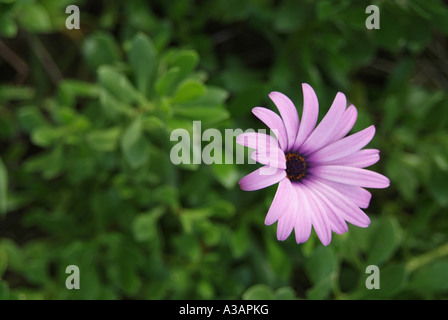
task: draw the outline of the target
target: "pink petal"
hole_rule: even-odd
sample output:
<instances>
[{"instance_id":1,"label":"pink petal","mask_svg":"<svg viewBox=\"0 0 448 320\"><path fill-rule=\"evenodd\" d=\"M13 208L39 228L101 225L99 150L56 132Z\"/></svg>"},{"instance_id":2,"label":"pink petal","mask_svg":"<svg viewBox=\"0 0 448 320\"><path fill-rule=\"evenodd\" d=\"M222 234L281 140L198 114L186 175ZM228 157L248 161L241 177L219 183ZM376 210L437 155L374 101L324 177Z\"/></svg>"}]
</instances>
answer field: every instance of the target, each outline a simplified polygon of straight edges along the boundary
<instances>
[{"instance_id":1,"label":"pink petal","mask_svg":"<svg viewBox=\"0 0 448 320\"><path fill-rule=\"evenodd\" d=\"M375 149L363 149L344 157L335 160L322 162L318 164L323 165L337 165L354 167L361 168L365 168L370 166L376 163L380 158L379 154L379 150Z\"/></svg>"},{"instance_id":2,"label":"pink petal","mask_svg":"<svg viewBox=\"0 0 448 320\"><path fill-rule=\"evenodd\" d=\"M270 225L274 223L284 214L288 207L289 203L289 199L294 198L295 194L291 181L288 179L282 179L279 184L276 193L269 209L265 219L265 224Z\"/></svg>"},{"instance_id":3,"label":"pink petal","mask_svg":"<svg viewBox=\"0 0 448 320\"><path fill-rule=\"evenodd\" d=\"M284 169L286 169L286 160L285 155L281 149L279 148L272 148L268 149L260 149L255 151L251 153L251 158L260 163L266 165L273 167Z\"/></svg>"},{"instance_id":4,"label":"pink petal","mask_svg":"<svg viewBox=\"0 0 448 320\"><path fill-rule=\"evenodd\" d=\"M288 149L292 148L294 144L297 134L299 127L299 117L296 108L291 100L285 95L279 92L270 92L269 96L276 106L280 113L284 124L288 140Z\"/></svg>"},{"instance_id":5,"label":"pink petal","mask_svg":"<svg viewBox=\"0 0 448 320\"><path fill-rule=\"evenodd\" d=\"M300 147L309 136L314 129L318 118L319 108L318 99L312 87L305 83L302 84L303 98L303 108L302 119L297 136L296 140L292 149L296 150Z\"/></svg>"},{"instance_id":6,"label":"pink petal","mask_svg":"<svg viewBox=\"0 0 448 320\"><path fill-rule=\"evenodd\" d=\"M341 212L335 208L333 204L325 197L317 185L315 188L314 193L317 198L315 198L316 202L321 208L322 212L324 212L330 222L331 228L334 232L338 234L342 234L348 231L348 227ZM314 189L311 186L310 189Z\"/></svg>"},{"instance_id":7,"label":"pink petal","mask_svg":"<svg viewBox=\"0 0 448 320\"><path fill-rule=\"evenodd\" d=\"M281 149L285 151L287 148L287 136L285 127L282 118L274 112L266 108L260 107L256 107L252 109L253 114L257 117L269 127L274 133L276 135L280 145Z\"/></svg>"},{"instance_id":8,"label":"pink petal","mask_svg":"<svg viewBox=\"0 0 448 320\"><path fill-rule=\"evenodd\" d=\"M303 185L303 189L307 198L312 209L311 221L314 228L318 237L324 246L327 246L331 241L331 228L330 223L324 211L321 210L321 206L319 206L318 201L315 197L314 193L308 186Z\"/></svg>"},{"instance_id":9,"label":"pink petal","mask_svg":"<svg viewBox=\"0 0 448 320\"><path fill-rule=\"evenodd\" d=\"M329 142L329 144L334 142L346 136L350 131L353 127L356 121L357 117L357 110L355 106L354 105L350 105L344 112L336 129L335 129Z\"/></svg>"},{"instance_id":10,"label":"pink petal","mask_svg":"<svg viewBox=\"0 0 448 320\"><path fill-rule=\"evenodd\" d=\"M265 133L251 132L247 132L249 133L244 133L237 136L236 138L236 142L241 145L254 149L265 149L273 147L279 147L278 145L278 141L273 137L269 135L263 134Z\"/></svg>"},{"instance_id":11,"label":"pink petal","mask_svg":"<svg viewBox=\"0 0 448 320\"><path fill-rule=\"evenodd\" d=\"M262 189L272 185L280 181L286 177L286 171L282 169L264 166L256 170L242 178L239 182L240 188L246 191L250 191Z\"/></svg>"},{"instance_id":12,"label":"pink petal","mask_svg":"<svg viewBox=\"0 0 448 320\"><path fill-rule=\"evenodd\" d=\"M298 206L295 224L294 231L295 229L295 237L298 244L306 242L309 238L312 230L311 215L313 215L313 208L310 204L307 198L303 189L302 184L295 183L293 186L296 192Z\"/></svg>"},{"instance_id":13,"label":"pink petal","mask_svg":"<svg viewBox=\"0 0 448 320\"><path fill-rule=\"evenodd\" d=\"M309 161L326 162L344 157L352 154L357 151L361 149L369 143L375 134L375 128L373 125L363 130L344 138L324 147L308 156Z\"/></svg>"},{"instance_id":14,"label":"pink petal","mask_svg":"<svg viewBox=\"0 0 448 320\"><path fill-rule=\"evenodd\" d=\"M361 187L374 188L386 188L391 184L388 178L378 173L369 170L351 167L344 166L328 165L329 166L323 165L315 167L309 169L310 173L320 178L329 180L340 183L352 185L356 185Z\"/></svg>"},{"instance_id":15,"label":"pink petal","mask_svg":"<svg viewBox=\"0 0 448 320\"><path fill-rule=\"evenodd\" d=\"M336 190L346 197L354 203L359 207L364 209L368 208L372 196L370 192L358 186L343 184L335 182L329 180L319 179L319 181L323 183Z\"/></svg>"},{"instance_id":16,"label":"pink petal","mask_svg":"<svg viewBox=\"0 0 448 320\"><path fill-rule=\"evenodd\" d=\"M288 206L284 214L280 216L278 220L277 229L277 238L279 241L283 241L287 239L291 233L295 225L296 218L297 214L298 205L297 198L293 196L287 200Z\"/></svg>"},{"instance_id":17,"label":"pink petal","mask_svg":"<svg viewBox=\"0 0 448 320\"><path fill-rule=\"evenodd\" d=\"M325 146L330 140L332 136L333 132L338 125L339 121L341 117L344 112L346 105L346 98L344 94L340 92L338 92L334 100L332 105L327 113L319 124L309 137L303 144L300 148L300 153L307 155Z\"/></svg>"},{"instance_id":18,"label":"pink petal","mask_svg":"<svg viewBox=\"0 0 448 320\"><path fill-rule=\"evenodd\" d=\"M324 184L314 180L310 179L310 183L314 186L318 187L320 192L324 195L341 214L343 214L343 218L348 222L354 225L361 227L366 227L370 224L370 220L368 216L351 201L349 200L336 190Z\"/></svg>"}]
</instances>

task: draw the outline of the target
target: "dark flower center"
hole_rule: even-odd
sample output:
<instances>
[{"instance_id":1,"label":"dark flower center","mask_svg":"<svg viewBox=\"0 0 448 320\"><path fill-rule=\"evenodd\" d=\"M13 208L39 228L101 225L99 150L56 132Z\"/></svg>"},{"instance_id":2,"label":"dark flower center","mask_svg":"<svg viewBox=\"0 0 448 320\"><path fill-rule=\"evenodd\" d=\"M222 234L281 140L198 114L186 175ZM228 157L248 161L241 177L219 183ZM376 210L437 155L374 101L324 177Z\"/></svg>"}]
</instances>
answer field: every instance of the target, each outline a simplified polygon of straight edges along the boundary
<instances>
[{"instance_id":1,"label":"dark flower center","mask_svg":"<svg viewBox=\"0 0 448 320\"><path fill-rule=\"evenodd\" d=\"M307 169L306 161L305 161L304 157L296 153L290 152L289 152L285 154L286 162L286 170L287 178L291 181L297 181L301 179L306 175Z\"/></svg>"}]
</instances>

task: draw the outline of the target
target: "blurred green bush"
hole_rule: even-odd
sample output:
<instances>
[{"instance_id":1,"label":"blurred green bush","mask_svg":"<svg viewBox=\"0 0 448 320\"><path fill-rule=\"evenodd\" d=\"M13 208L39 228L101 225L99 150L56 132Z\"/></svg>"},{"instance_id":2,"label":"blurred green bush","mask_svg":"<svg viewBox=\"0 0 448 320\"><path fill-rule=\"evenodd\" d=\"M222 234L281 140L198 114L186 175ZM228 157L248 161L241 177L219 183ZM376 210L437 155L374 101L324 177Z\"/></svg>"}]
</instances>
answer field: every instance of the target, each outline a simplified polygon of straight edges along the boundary
<instances>
[{"instance_id":1,"label":"blurred green bush","mask_svg":"<svg viewBox=\"0 0 448 320\"><path fill-rule=\"evenodd\" d=\"M297 1L249 0L183 1L109 1L0 0L0 299L367 299L371 298L418 299L448 298L448 64L448 7L438 0L390 1ZM319 97L322 115L327 111L336 91L343 91L360 113L354 131L375 123L378 132L371 145L381 150L382 159L374 168L391 178L391 188L374 191L368 214L373 222L368 229L352 228L342 236L334 235L330 247L322 247L314 233L308 243L298 246L292 238L278 243L274 228L262 224L276 187L251 193L240 191L236 181L254 168L250 165L172 165L169 158L171 130L179 127L192 131L192 120L202 120L202 128L262 128L251 115L250 108L259 105L273 107L266 97L271 90L285 92L300 106L300 83L311 83ZM78 4L81 14L81 30L65 29L65 7ZM81 290L66 290L66 266L77 265L81 272ZM380 7L381 29L366 30L366 6L376 4ZM367 265L381 267L381 290L366 290Z\"/></svg>"}]
</instances>

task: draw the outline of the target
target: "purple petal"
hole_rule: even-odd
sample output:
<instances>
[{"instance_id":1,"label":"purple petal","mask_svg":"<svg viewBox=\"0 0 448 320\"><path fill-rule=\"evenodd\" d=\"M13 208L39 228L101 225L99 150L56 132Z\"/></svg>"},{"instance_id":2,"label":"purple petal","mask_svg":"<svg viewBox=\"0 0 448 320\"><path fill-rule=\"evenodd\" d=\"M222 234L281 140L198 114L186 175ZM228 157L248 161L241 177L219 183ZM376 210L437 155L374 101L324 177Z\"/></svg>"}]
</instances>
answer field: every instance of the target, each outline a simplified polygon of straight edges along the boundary
<instances>
[{"instance_id":1,"label":"purple petal","mask_svg":"<svg viewBox=\"0 0 448 320\"><path fill-rule=\"evenodd\" d=\"M327 218L330 223L330 228L338 234L342 234L348 231L348 227L344 220L343 216L332 204L323 194L318 186L310 184L306 182L307 185L312 192L312 196L314 196L315 202L319 209Z\"/></svg>"},{"instance_id":2,"label":"purple petal","mask_svg":"<svg viewBox=\"0 0 448 320\"><path fill-rule=\"evenodd\" d=\"M287 136L285 127L282 118L274 112L266 108L260 107L256 107L252 109L253 114L257 117L271 129L276 135L280 145L281 149L285 151L287 148Z\"/></svg>"},{"instance_id":3,"label":"purple petal","mask_svg":"<svg viewBox=\"0 0 448 320\"><path fill-rule=\"evenodd\" d=\"M265 224L270 225L276 222L283 214L287 210L289 203L289 199L293 198L295 197L295 193L291 183L289 179L282 179L279 184L276 193L269 209L265 219Z\"/></svg>"},{"instance_id":4,"label":"purple petal","mask_svg":"<svg viewBox=\"0 0 448 320\"><path fill-rule=\"evenodd\" d=\"M327 113L319 124L309 137L303 144L300 148L300 153L307 155L325 146L330 140L332 136L333 132L338 125L339 121L341 117L344 112L346 105L346 98L344 94L340 92L338 92L334 100L332 105Z\"/></svg>"},{"instance_id":5,"label":"purple petal","mask_svg":"<svg viewBox=\"0 0 448 320\"><path fill-rule=\"evenodd\" d=\"M312 209L311 221L314 228L318 237L324 246L327 246L331 241L331 228L330 223L325 213L319 205L319 202L314 193L308 186L303 185L303 189L307 198Z\"/></svg>"},{"instance_id":6,"label":"purple petal","mask_svg":"<svg viewBox=\"0 0 448 320\"><path fill-rule=\"evenodd\" d=\"M329 142L329 144L334 142L346 136L350 131L353 127L356 121L357 117L357 110L355 106L354 105L350 105L344 112L337 127L335 129Z\"/></svg>"},{"instance_id":7,"label":"purple petal","mask_svg":"<svg viewBox=\"0 0 448 320\"><path fill-rule=\"evenodd\" d=\"M351 201L349 200L340 193L332 188L323 183L321 183L315 180L310 180L309 183L318 188L320 192L324 195L341 214L343 214L343 218L348 222L354 225L361 227L366 227L370 224L370 220L368 216Z\"/></svg>"},{"instance_id":8,"label":"purple petal","mask_svg":"<svg viewBox=\"0 0 448 320\"><path fill-rule=\"evenodd\" d=\"M287 239L291 233L295 225L296 218L298 205L297 198L294 196L288 199L288 206L284 214L278 219L277 230L277 238L279 241L283 241Z\"/></svg>"},{"instance_id":9,"label":"purple petal","mask_svg":"<svg viewBox=\"0 0 448 320\"><path fill-rule=\"evenodd\" d=\"M349 166L353 167L362 168L368 167L376 163L380 158L379 154L379 150L375 149L364 149L356 152L347 156L331 161L327 161L319 163L321 165L334 165Z\"/></svg>"},{"instance_id":10,"label":"purple petal","mask_svg":"<svg viewBox=\"0 0 448 320\"><path fill-rule=\"evenodd\" d=\"M314 175L320 178L329 180L340 183L352 185L356 185L361 187L374 188L386 188L391 184L388 178L378 173L369 170L351 167L331 165L328 166L324 165L310 168L309 172Z\"/></svg>"},{"instance_id":11,"label":"purple petal","mask_svg":"<svg viewBox=\"0 0 448 320\"><path fill-rule=\"evenodd\" d=\"M247 191L252 191L262 189L272 185L280 181L286 177L286 171L282 169L271 167L264 166L256 170L242 178L239 183L241 189Z\"/></svg>"},{"instance_id":12,"label":"purple petal","mask_svg":"<svg viewBox=\"0 0 448 320\"><path fill-rule=\"evenodd\" d=\"M306 242L309 238L311 233L312 228L311 217L314 213L313 212L314 208L310 205L309 201L305 195L305 193L301 184L295 183L293 186L296 192L297 196L297 200L298 206L295 224L294 231L295 229L295 237L298 244Z\"/></svg>"},{"instance_id":13,"label":"purple petal","mask_svg":"<svg viewBox=\"0 0 448 320\"><path fill-rule=\"evenodd\" d=\"M266 165L273 167L284 169L286 169L286 160L285 155L281 149L279 148L271 148L267 149L260 149L255 151L251 153L251 158L260 163Z\"/></svg>"},{"instance_id":14,"label":"purple petal","mask_svg":"<svg viewBox=\"0 0 448 320\"><path fill-rule=\"evenodd\" d=\"M309 161L326 162L341 158L350 155L359 150L369 143L375 134L375 128L373 125L363 130L344 138L324 147L308 156Z\"/></svg>"},{"instance_id":15,"label":"purple petal","mask_svg":"<svg viewBox=\"0 0 448 320\"><path fill-rule=\"evenodd\" d=\"M292 148L294 144L297 134L299 127L299 117L296 108L291 100L285 95L279 92L270 92L269 96L276 106L280 113L284 124L288 140L288 149Z\"/></svg>"},{"instance_id":16,"label":"purple petal","mask_svg":"<svg viewBox=\"0 0 448 320\"><path fill-rule=\"evenodd\" d=\"M319 108L318 99L312 87L305 83L302 84L303 98L303 107L302 120L300 124L299 129L296 140L292 149L296 150L300 147L309 136L314 129L318 118Z\"/></svg>"},{"instance_id":17,"label":"purple petal","mask_svg":"<svg viewBox=\"0 0 448 320\"><path fill-rule=\"evenodd\" d=\"M249 133L244 133L237 136L236 141L238 144L254 149L267 149L273 147L279 147L278 145L278 141L273 137L269 135L267 135L263 133L251 132L247 132Z\"/></svg>"},{"instance_id":18,"label":"purple petal","mask_svg":"<svg viewBox=\"0 0 448 320\"><path fill-rule=\"evenodd\" d=\"M354 203L359 207L364 209L368 208L372 196L370 192L358 186L343 184L335 182L328 180L319 179L319 181L323 183L336 190L346 197ZM314 178L317 179L319 178Z\"/></svg>"}]
</instances>

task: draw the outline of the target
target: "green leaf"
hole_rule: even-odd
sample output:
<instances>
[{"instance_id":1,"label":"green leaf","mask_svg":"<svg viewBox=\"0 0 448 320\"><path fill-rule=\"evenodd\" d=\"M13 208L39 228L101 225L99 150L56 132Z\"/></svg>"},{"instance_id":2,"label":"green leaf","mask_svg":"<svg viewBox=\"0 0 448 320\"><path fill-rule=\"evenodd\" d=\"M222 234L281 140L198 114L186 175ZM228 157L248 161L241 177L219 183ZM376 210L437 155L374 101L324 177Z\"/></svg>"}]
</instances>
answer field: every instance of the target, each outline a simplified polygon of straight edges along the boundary
<instances>
[{"instance_id":1,"label":"green leaf","mask_svg":"<svg viewBox=\"0 0 448 320\"><path fill-rule=\"evenodd\" d=\"M21 86L21 87L11 85L7 85L3 84L4 85L0 85L0 102L2 102L12 100L26 100L31 99L33 98L35 94L35 90L34 88Z\"/></svg>"},{"instance_id":2,"label":"green leaf","mask_svg":"<svg viewBox=\"0 0 448 320\"><path fill-rule=\"evenodd\" d=\"M274 294L275 294L275 300L292 300L296 299L296 295L294 290L290 287L284 287L277 289Z\"/></svg>"},{"instance_id":3,"label":"green leaf","mask_svg":"<svg viewBox=\"0 0 448 320\"><path fill-rule=\"evenodd\" d=\"M229 94L226 90L216 87L211 86L207 86L206 89L205 93L198 98L189 103L195 106L207 106L205 107L221 106L227 98L228 98ZM183 104L187 105L187 102Z\"/></svg>"},{"instance_id":4,"label":"green leaf","mask_svg":"<svg viewBox=\"0 0 448 320\"><path fill-rule=\"evenodd\" d=\"M330 19L332 15L333 15L335 10L334 11L335 4L327 0L322 0L317 3L316 9L317 13L317 19L320 21L324 21Z\"/></svg>"},{"instance_id":5,"label":"green leaf","mask_svg":"<svg viewBox=\"0 0 448 320\"><path fill-rule=\"evenodd\" d=\"M379 265L381 264L391 257L398 247L400 242L401 231L397 222L392 218L388 217L384 217L374 221L370 227L373 228L372 233L369 243L369 253L366 264L371 265Z\"/></svg>"},{"instance_id":6,"label":"green leaf","mask_svg":"<svg viewBox=\"0 0 448 320\"><path fill-rule=\"evenodd\" d=\"M199 61L199 56L195 51L191 50L173 50L167 54L164 58L169 65L175 67L179 68L180 77L183 78L192 72L196 67Z\"/></svg>"},{"instance_id":7,"label":"green leaf","mask_svg":"<svg viewBox=\"0 0 448 320\"><path fill-rule=\"evenodd\" d=\"M35 130L32 132L31 139L34 144L38 146L45 147L47 147L53 144L61 138L61 136L63 128L57 128L45 126L43 127L39 127Z\"/></svg>"},{"instance_id":8,"label":"green leaf","mask_svg":"<svg viewBox=\"0 0 448 320\"><path fill-rule=\"evenodd\" d=\"M39 108L35 106L27 106L20 108L18 111L18 118L21 125L26 131L31 132L38 128L39 127L43 127L47 125L47 123Z\"/></svg>"},{"instance_id":9,"label":"green leaf","mask_svg":"<svg viewBox=\"0 0 448 320\"><path fill-rule=\"evenodd\" d=\"M121 133L121 129L117 127L114 128L97 130L90 131L86 136L86 139L89 146L94 150L102 152L110 152L115 150L117 145L118 139Z\"/></svg>"},{"instance_id":10,"label":"green leaf","mask_svg":"<svg viewBox=\"0 0 448 320\"><path fill-rule=\"evenodd\" d=\"M21 26L25 29L31 32L38 33L43 32L47 32L51 30L51 20L49 15L45 8L41 4L37 3L29 3L24 5L17 15Z\"/></svg>"},{"instance_id":11,"label":"green leaf","mask_svg":"<svg viewBox=\"0 0 448 320\"><path fill-rule=\"evenodd\" d=\"M7 14L0 14L0 35L1 35L8 38L12 38L16 36L18 30L17 25L13 19Z\"/></svg>"},{"instance_id":12,"label":"green leaf","mask_svg":"<svg viewBox=\"0 0 448 320\"><path fill-rule=\"evenodd\" d=\"M201 208L183 209L180 218L183 227L186 233L188 234L192 233L194 225L204 220L213 214L213 208L207 207L199 207Z\"/></svg>"},{"instance_id":13,"label":"green leaf","mask_svg":"<svg viewBox=\"0 0 448 320\"><path fill-rule=\"evenodd\" d=\"M312 17L312 13L313 7L303 2L299 1L290 0L281 2L278 7L273 16L273 22L275 29L281 32L292 32L302 26L306 21Z\"/></svg>"},{"instance_id":14,"label":"green leaf","mask_svg":"<svg viewBox=\"0 0 448 320\"><path fill-rule=\"evenodd\" d=\"M317 283L328 276L335 271L337 262L336 257L332 248L330 247L318 247L309 258L306 263L306 268L309 275L313 283Z\"/></svg>"},{"instance_id":15,"label":"green leaf","mask_svg":"<svg viewBox=\"0 0 448 320\"><path fill-rule=\"evenodd\" d=\"M200 97L205 94L206 90L206 88L203 84L198 81L194 80L186 80L179 86L174 96L173 101L177 103L182 103L191 101L196 99Z\"/></svg>"},{"instance_id":16,"label":"green leaf","mask_svg":"<svg viewBox=\"0 0 448 320\"><path fill-rule=\"evenodd\" d=\"M427 292L436 292L446 290L448 290L448 259L442 259L434 262L430 265L418 270L413 274L410 282L408 287L418 292L422 291Z\"/></svg>"},{"instance_id":17,"label":"green leaf","mask_svg":"<svg viewBox=\"0 0 448 320\"><path fill-rule=\"evenodd\" d=\"M116 97L120 101L129 104L140 100L139 94L127 78L127 77L117 71L113 68L109 66L101 66L98 70L98 78L100 83L108 92Z\"/></svg>"},{"instance_id":18,"label":"green leaf","mask_svg":"<svg viewBox=\"0 0 448 320\"><path fill-rule=\"evenodd\" d=\"M141 214L136 217L133 222L133 233L135 240L139 242L150 241L158 237L157 230L157 226L158 220L166 210L162 207L159 207L154 209L147 213Z\"/></svg>"},{"instance_id":19,"label":"green leaf","mask_svg":"<svg viewBox=\"0 0 448 320\"><path fill-rule=\"evenodd\" d=\"M213 163L212 166L213 175L214 175L221 185L228 189L232 189L237 183L240 177L237 169L235 165L233 164L219 164Z\"/></svg>"},{"instance_id":20,"label":"green leaf","mask_svg":"<svg viewBox=\"0 0 448 320\"><path fill-rule=\"evenodd\" d=\"M174 109L174 113L179 116L187 119L194 120L202 121L207 123L207 125L211 125L222 121L230 117L228 111L221 107L198 107L194 107L182 108L179 107Z\"/></svg>"},{"instance_id":21,"label":"green leaf","mask_svg":"<svg viewBox=\"0 0 448 320\"><path fill-rule=\"evenodd\" d=\"M123 116L129 117L133 115L135 111L131 106L125 103L119 101L110 93L107 90L103 89L100 92L100 100L101 106L105 115L113 119L117 119Z\"/></svg>"},{"instance_id":22,"label":"green leaf","mask_svg":"<svg viewBox=\"0 0 448 320\"><path fill-rule=\"evenodd\" d=\"M56 145L54 148L47 152L38 155L33 157L26 162L25 166L25 170L31 172L41 172L43 177L48 180L54 178L60 174L64 162L63 153L63 149L62 145Z\"/></svg>"},{"instance_id":23,"label":"green leaf","mask_svg":"<svg viewBox=\"0 0 448 320\"><path fill-rule=\"evenodd\" d=\"M272 267L273 271L278 274L281 279L286 280L289 278L292 270L292 265L288 256L282 246L280 246L275 240L267 239L267 253L269 258L269 262Z\"/></svg>"},{"instance_id":24,"label":"green leaf","mask_svg":"<svg viewBox=\"0 0 448 320\"><path fill-rule=\"evenodd\" d=\"M180 70L178 67L174 67L169 69L166 73L159 77L156 83L156 89L157 93L161 96L170 96L174 91L176 87L179 80Z\"/></svg>"},{"instance_id":25,"label":"green leaf","mask_svg":"<svg viewBox=\"0 0 448 320\"><path fill-rule=\"evenodd\" d=\"M8 186L8 171L1 158L0 159L0 215L5 214L7 211L7 206Z\"/></svg>"},{"instance_id":26,"label":"green leaf","mask_svg":"<svg viewBox=\"0 0 448 320\"><path fill-rule=\"evenodd\" d=\"M440 206L444 207L444 208L448 207L448 171L442 170L435 168L433 168L429 185L429 190L431 194Z\"/></svg>"},{"instance_id":27,"label":"green leaf","mask_svg":"<svg viewBox=\"0 0 448 320\"><path fill-rule=\"evenodd\" d=\"M141 166L147 162L149 158L149 148L148 143L145 138L143 134L142 122L140 116L133 121L125 131L122 137L121 141L121 145L123 153L126 159L132 168L137 168Z\"/></svg>"},{"instance_id":28,"label":"green leaf","mask_svg":"<svg viewBox=\"0 0 448 320\"><path fill-rule=\"evenodd\" d=\"M417 190L419 186L419 182L418 177L415 169L410 167L409 164L404 161L404 154L402 153L395 152L390 154L386 167L387 175L390 179L392 184L396 185L396 186L401 194L406 200L411 201L415 198Z\"/></svg>"},{"instance_id":29,"label":"green leaf","mask_svg":"<svg viewBox=\"0 0 448 320\"><path fill-rule=\"evenodd\" d=\"M19 246L16 243L9 239L4 238L0 240L0 258L4 261L5 265L4 267L17 272L22 270L25 265L23 259L23 252Z\"/></svg>"},{"instance_id":30,"label":"green leaf","mask_svg":"<svg viewBox=\"0 0 448 320\"><path fill-rule=\"evenodd\" d=\"M380 289L367 289L365 286L365 277L361 283L361 291L364 298L389 299L393 298L400 292L404 289L408 281L408 274L404 264L398 263L396 264L394 263L379 269L380 273Z\"/></svg>"},{"instance_id":31,"label":"green leaf","mask_svg":"<svg viewBox=\"0 0 448 320\"><path fill-rule=\"evenodd\" d=\"M142 33L138 33L133 39L131 48L129 52L129 59L130 65L133 71L137 88L143 95L147 97L153 81L158 64L157 57L157 52L151 40L147 36Z\"/></svg>"},{"instance_id":32,"label":"green leaf","mask_svg":"<svg viewBox=\"0 0 448 320\"><path fill-rule=\"evenodd\" d=\"M98 85L96 84L86 82L73 79L64 79L59 85L59 100L62 104L66 106L73 107L75 103L75 99L80 97L93 98L98 98L100 90Z\"/></svg>"},{"instance_id":33,"label":"green leaf","mask_svg":"<svg viewBox=\"0 0 448 320\"><path fill-rule=\"evenodd\" d=\"M5 300L9 299L10 293L9 287L7 282L3 280L0 280L0 300Z\"/></svg>"},{"instance_id":34,"label":"green leaf","mask_svg":"<svg viewBox=\"0 0 448 320\"><path fill-rule=\"evenodd\" d=\"M114 39L110 34L103 32L98 32L88 36L84 41L82 49L83 55L89 66L94 70L102 65L111 65L115 64L120 61L120 50Z\"/></svg>"},{"instance_id":35,"label":"green leaf","mask_svg":"<svg viewBox=\"0 0 448 320\"><path fill-rule=\"evenodd\" d=\"M242 299L245 300L274 300L275 297L272 289L266 285L264 284L257 284L247 289L242 295Z\"/></svg>"},{"instance_id":36,"label":"green leaf","mask_svg":"<svg viewBox=\"0 0 448 320\"><path fill-rule=\"evenodd\" d=\"M314 285L312 288L307 291L307 295L309 299L325 299L329 295L332 285L332 281L337 265L337 259L331 247L320 247L312 252L312 254L306 262L306 269Z\"/></svg>"},{"instance_id":37,"label":"green leaf","mask_svg":"<svg viewBox=\"0 0 448 320\"><path fill-rule=\"evenodd\" d=\"M250 240L247 228L247 224L242 224L232 233L231 238L232 251L234 258L238 258L244 255L247 251L249 247L250 241Z\"/></svg>"}]
</instances>

